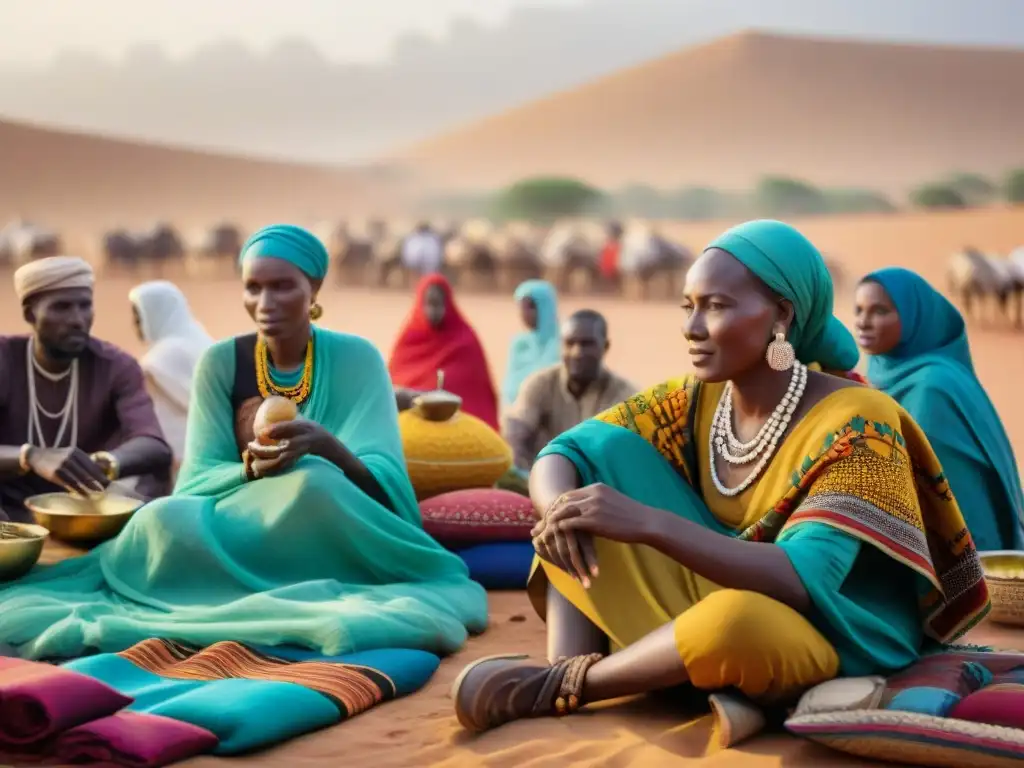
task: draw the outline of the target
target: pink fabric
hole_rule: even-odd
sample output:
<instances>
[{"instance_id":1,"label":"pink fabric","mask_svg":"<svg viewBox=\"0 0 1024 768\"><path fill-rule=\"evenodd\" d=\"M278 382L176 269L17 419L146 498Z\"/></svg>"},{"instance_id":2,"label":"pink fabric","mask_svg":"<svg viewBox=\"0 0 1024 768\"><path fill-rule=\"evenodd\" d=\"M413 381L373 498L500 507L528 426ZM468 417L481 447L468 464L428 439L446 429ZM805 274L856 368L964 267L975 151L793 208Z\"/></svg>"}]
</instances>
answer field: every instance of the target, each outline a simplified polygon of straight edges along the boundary
<instances>
[{"instance_id":1,"label":"pink fabric","mask_svg":"<svg viewBox=\"0 0 1024 768\"><path fill-rule=\"evenodd\" d=\"M85 675L53 665L13 658L0 657L0 745L11 747L29 747L75 726L114 714L134 701L101 682Z\"/></svg>"},{"instance_id":2,"label":"pink fabric","mask_svg":"<svg viewBox=\"0 0 1024 768\"><path fill-rule=\"evenodd\" d=\"M69 729L55 740L50 759L59 764L97 764L135 768L156 768L211 751L219 742L213 733L194 725L162 716L124 711Z\"/></svg>"}]
</instances>

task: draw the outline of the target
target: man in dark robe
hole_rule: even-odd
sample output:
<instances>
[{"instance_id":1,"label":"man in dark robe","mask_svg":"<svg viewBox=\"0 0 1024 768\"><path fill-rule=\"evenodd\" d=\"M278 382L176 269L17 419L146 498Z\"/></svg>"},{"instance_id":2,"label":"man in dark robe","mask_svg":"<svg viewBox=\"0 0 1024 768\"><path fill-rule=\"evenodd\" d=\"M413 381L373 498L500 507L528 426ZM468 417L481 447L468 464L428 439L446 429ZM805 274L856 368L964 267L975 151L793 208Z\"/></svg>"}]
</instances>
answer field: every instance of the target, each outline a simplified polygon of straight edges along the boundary
<instances>
[{"instance_id":1,"label":"man in dark robe","mask_svg":"<svg viewBox=\"0 0 1024 768\"><path fill-rule=\"evenodd\" d=\"M116 479L122 488L133 487L137 496L147 499L169 494L172 453L162 434L139 364L127 353L90 335L94 315L93 298L94 273L89 263L73 257L52 257L28 263L14 274L15 291L32 334L20 336L0 336L0 520L29 521L31 516L24 506L24 499L35 494L66 490L84 494L100 492Z\"/></svg>"}]
</instances>

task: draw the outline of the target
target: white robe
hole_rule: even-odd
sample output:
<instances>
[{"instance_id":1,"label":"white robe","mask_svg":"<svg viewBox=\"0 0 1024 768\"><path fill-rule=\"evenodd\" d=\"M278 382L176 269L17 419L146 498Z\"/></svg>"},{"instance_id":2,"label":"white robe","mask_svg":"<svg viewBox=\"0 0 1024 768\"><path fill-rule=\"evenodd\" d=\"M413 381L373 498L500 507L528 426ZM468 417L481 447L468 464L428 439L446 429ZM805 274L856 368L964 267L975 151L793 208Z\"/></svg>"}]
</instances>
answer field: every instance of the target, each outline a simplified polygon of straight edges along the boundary
<instances>
[{"instance_id":1,"label":"white robe","mask_svg":"<svg viewBox=\"0 0 1024 768\"><path fill-rule=\"evenodd\" d=\"M440 272L443 264L444 249L440 238L433 231L421 232L417 231L406 237L402 245L401 256L403 266L424 275Z\"/></svg>"},{"instance_id":2,"label":"white robe","mask_svg":"<svg viewBox=\"0 0 1024 768\"><path fill-rule=\"evenodd\" d=\"M194 369L201 355L214 341L192 314L186 298L177 286L167 281L157 280L136 286L128 296L138 312L143 339L150 347L140 361L143 371L154 385L151 392L157 417L168 443L172 449L176 464L181 462L184 451L187 416Z\"/></svg>"}]
</instances>

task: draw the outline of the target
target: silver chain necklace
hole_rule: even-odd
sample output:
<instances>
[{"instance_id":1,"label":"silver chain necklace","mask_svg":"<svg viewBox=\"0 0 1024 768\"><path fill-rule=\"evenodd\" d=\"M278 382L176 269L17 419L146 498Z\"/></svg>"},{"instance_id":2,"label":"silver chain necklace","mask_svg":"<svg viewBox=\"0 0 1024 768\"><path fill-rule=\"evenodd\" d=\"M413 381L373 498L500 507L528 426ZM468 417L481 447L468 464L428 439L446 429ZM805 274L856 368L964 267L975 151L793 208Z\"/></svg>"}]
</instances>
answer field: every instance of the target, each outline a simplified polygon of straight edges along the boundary
<instances>
[{"instance_id":1,"label":"silver chain necklace","mask_svg":"<svg viewBox=\"0 0 1024 768\"><path fill-rule=\"evenodd\" d=\"M70 440L66 447L76 447L78 439L78 411L79 365L78 359L73 360L71 366L60 374L54 374L44 369L36 360L33 350L35 341L34 337L30 337L26 346L27 381L29 398L27 440L29 444L43 448L59 448L70 426ZM36 389L36 373L54 383L69 377L68 392L65 402L61 410L55 413L48 411L40 404ZM61 419L53 445L48 445L42 427L41 415L52 420Z\"/></svg>"}]
</instances>

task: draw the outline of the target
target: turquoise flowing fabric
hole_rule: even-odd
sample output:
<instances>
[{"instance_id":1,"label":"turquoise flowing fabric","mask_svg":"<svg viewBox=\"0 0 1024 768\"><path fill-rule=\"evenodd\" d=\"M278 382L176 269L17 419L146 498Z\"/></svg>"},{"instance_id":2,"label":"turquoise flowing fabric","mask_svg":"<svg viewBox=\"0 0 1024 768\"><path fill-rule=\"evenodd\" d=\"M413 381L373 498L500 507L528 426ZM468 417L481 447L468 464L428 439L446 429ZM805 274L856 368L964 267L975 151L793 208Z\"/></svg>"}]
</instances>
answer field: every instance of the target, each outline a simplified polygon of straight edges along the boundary
<instances>
[{"instance_id":1,"label":"turquoise flowing fabric","mask_svg":"<svg viewBox=\"0 0 1024 768\"><path fill-rule=\"evenodd\" d=\"M485 591L469 579L466 566L423 531L413 491L405 469L395 402L385 364L377 348L361 337L315 329L313 389L301 413L327 428L364 463L390 497L394 512L371 500L334 465L309 455L284 474L246 482L235 441L231 396L235 364L234 339L218 342L200 359L194 381L185 458L173 496L151 502L138 511L120 535L84 556L41 568L0 591L0 643L12 644L24 658L68 657L121 650L147 638L164 637L203 647L224 640L263 646L296 645L330 655L385 648L406 648L448 654L463 646L469 632L484 631L487 616Z\"/></svg>"},{"instance_id":2,"label":"turquoise flowing fabric","mask_svg":"<svg viewBox=\"0 0 1024 768\"><path fill-rule=\"evenodd\" d=\"M513 297L518 302L525 298L531 299L537 308L537 324L535 329L517 334L511 341L506 374L502 384L502 398L504 407L513 404L523 382L532 373L559 362L561 358L560 334L556 290L549 282L541 280L529 280L519 284Z\"/></svg>"},{"instance_id":3,"label":"turquoise flowing fabric","mask_svg":"<svg viewBox=\"0 0 1024 768\"><path fill-rule=\"evenodd\" d=\"M901 319L901 337L897 346L888 354L869 357L867 375L870 383L896 399L922 427L941 464L979 550L1024 549L1024 502L1019 469L1008 437L995 408L974 371L964 320L959 311L921 276L903 268L886 268L867 275L864 280L878 283L890 297Z\"/></svg>"},{"instance_id":4,"label":"turquoise flowing fabric","mask_svg":"<svg viewBox=\"0 0 1024 768\"><path fill-rule=\"evenodd\" d=\"M213 733L220 740L213 754L234 755L266 747L340 722L360 712L348 712L344 705L311 688L291 682L260 679L226 678L207 680L166 678L153 673L116 654L100 654L64 663L64 667L95 678L135 700L126 709L142 713L167 717L201 727ZM387 701L413 693L426 683L440 664L438 657L427 652L403 649L370 651L335 657L281 648L255 648L279 659L297 663L312 662L355 668L367 674L363 686L379 686L379 700Z\"/></svg>"},{"instance_id":5,"label":"turquoise flowing fabric","mask_svg":"<svg viewBox=\"0 0 1024 768\"><path fill-rule=\"evenodd\" d=\"M798 359L806 364L819 363L824 369L846 372L854 369L859 359L859 350L850 332L834 315L834 291L832 278L818 249L801 233L790 225L774 220L756 220L741 224L725 232L707 246L729 252L776 293L792 302L796 314L788 336Z\"/></svg>"}]
</instances>

